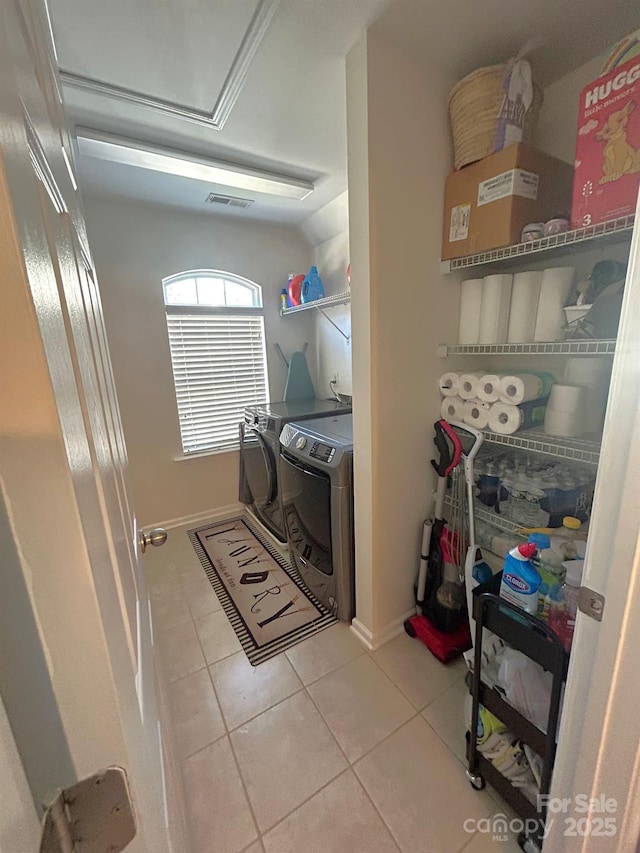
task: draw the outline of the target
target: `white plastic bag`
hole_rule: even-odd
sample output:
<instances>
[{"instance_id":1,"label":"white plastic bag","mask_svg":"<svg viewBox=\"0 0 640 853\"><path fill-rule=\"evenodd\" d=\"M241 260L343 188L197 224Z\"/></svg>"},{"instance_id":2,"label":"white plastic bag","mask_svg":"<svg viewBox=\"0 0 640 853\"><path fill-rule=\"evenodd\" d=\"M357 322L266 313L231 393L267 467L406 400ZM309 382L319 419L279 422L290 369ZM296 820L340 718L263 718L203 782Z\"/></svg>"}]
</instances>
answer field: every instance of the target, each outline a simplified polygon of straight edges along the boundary
<instances>
[{"instance_id":1,"label":"white plastic bag","mask_svg":"<svg viewBox=\"0 0 640 853\"><path fill-rule=\"evenodd\" d=\"M543 670L541 666L517 650L506 647L502 652L498 679L499 685L504 692L507 700L511 705L542 731L546 733L550 704L553 677L551 673Z\"/></svg>"}]
</instances>

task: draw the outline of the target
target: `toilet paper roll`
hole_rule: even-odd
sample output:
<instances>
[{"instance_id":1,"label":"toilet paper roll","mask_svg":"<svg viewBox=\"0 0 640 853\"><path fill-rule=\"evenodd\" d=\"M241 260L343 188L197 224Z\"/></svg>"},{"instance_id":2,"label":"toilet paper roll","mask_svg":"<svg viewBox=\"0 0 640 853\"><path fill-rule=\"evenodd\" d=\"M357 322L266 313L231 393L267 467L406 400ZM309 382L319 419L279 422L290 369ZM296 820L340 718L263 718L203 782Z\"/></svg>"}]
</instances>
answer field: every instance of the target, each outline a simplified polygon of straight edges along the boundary
<instances>
[{"instance_id":1,"label":"toilet paper roll","mask_svg":"<svg viewBox=\"0 0 640 853\"><path fill-rule=\"evenodd\" d=\"M551 374L546 372L532 373L534 372L502 376L500 384L500 401L514 405L530 401L548 397L556 378Z\"/></svg>"},{"instance_id":2,"label":"toilet paper roll","mask_svg":"<svg viewBox=\"0 0 640 853\"><path fill-rule=\"evenodd\" d=\"M454 372L446 372L438 379L438 388L443 397L455 397L458 393L458 385L459 375Z\"/></svg>"},{"instance_id":3,"label":"toilet paper roll","mask_svg":"<svg viewBox=\"0 0 640 853\"><path fill-rule=\"evenodd\" d=\"M445 420L462 422L464 415L464 401L458 397L448 397L443 400L441 406L441 417Z\"/></svg>"},{"instance_id":4,"label":"toilet paper roll","mask_svg":"<svg viewBox=\"0 0 640 853\"><path fill-rule=\"evenodd\" d=\"M489 428L496 433L510 435L521 429L528 429L543 423L545 415L545 405L537 401L533 401L516 406L499 402L492 405L489 415Z\"/></svg>"},{"instance_id":5,"label":"toilet paper roll","mask_svg":"<svg viewBox=\"0 0 640 853\"><path fill-rule=\"evenodd\" d=\"M473 344L479 342L481 303L482 305L483 279L471 279L462 281L459 328L459 334L458 338L459 344Z\"/></svg>"},{"instance_id":6,"label":"toilet paper roll","mask_svg":"<svg viewBox=\"0 0 640 853\"><path fill-rule=\"evenodd\" d=\"M575 271L573 267L558 267L544 270L542 279L534 332L534 341L541 342L563 340L564 336L563 329L565 318L563 307L567 302L572 290Z\"/></svg>"},{"instance_id":7,"label":"toilet paper roll","mask_svg":"<svg viewBox=\"0 0 640 853\"><path fill-rule=\"evenodd\" d=\"M567 359L564 374L564 381L569 384L582 386L585 390L584 397L584 433L600 433L603 427L612 368L612 359L600 357L581 357Z\"/></svg>"},{"instance_id":8,"label":"toilet paper roll","mask_svg":"<svg viewBox=\"0 0 640 853\"><path fill-rule=\"evenodd\" d=\"M540 269L539 271L528 271L515 274L513 280L509 319L507 338L508 343L532 342L534 338L534 333L543 273Z\"/></svg>"},{"instance_id":9,"label":"toilet paper roll","mask_svg":"<svg viewBox=\"0 0 640 853\"><path fill-rule=\"evenodd\" d=\"M584 420L580 411L572 412L555 410L549 407L547 407L544 423L544 432L549 435L560 437L580 437L583 433L583 428Z\"/></svg>"},{"instance_id":10,"label":"toilet paper roll","mask_svg":"<svg viewBox=\"0 0 640 853\"><path fill-rule=\"evenodd\" d=\"M480 379L477 390L477 398L483 402L492 403L496 402L500 399L501 387L501 377L494 374L483 374Z\"/></svg>"},{"instance_id":11,"label":"toilet paper roll","mask_svg":"<svg viewBox=\"0 0 640 853\"><path fill-rule=\"evenodd\" d=\"M548 407L557 412L565 412L571 414L578 412L582 417L583 407L584 390L582 386L562 384L555 384L552 388L549 396Z\"/></svg>"},{"instance_id":12,"label":"toilet paper roll","mask_svg":"<svg viewBox=\"0 0 640 853\"><path fill-rule=\"evenodd\" d=\"M508 274L486 276L483 283L479 335L479 343L490 344L505 343L507 336L513 276Z\"/></svg>"},{"instance_id":13,"label":"toilet paper roll","mask_svg":"<svg viewBox=\"0 0 640 853\"><path fill-rule=\"evenodd\" d=\"M479 382L482 376L482 373L466 373L464 374L460 374L458 384L458 394L463 400L476 399L478 395Z\"/></svg>"},{"instance_id":14,"label":"toilet paper roll","mask_svg":"<svg viewBox=\"0 0 640 853\"><path fill-rule=\"evenodd\" d=\"M485 403L479 400L467 400L464 404L464 410L463 421L469 425L481 430L487 428L489 421L489 416L491 408L491 404Z\"/></svg>"}]
</instances>

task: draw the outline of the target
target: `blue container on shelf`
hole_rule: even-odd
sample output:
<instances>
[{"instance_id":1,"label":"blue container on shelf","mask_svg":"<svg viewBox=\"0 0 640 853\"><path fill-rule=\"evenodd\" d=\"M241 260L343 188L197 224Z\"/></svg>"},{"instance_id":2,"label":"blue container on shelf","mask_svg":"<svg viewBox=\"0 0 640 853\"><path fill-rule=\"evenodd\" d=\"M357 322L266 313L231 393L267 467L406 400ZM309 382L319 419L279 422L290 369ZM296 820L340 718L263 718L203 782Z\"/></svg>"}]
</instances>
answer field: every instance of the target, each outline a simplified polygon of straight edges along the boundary
<instances>
[{"instance_id":1,"label":"blue container on shelf","mask_svg":"<svg viewBox=\"0 0 640 853\"><path fill-rule=\"evenodd\" d=\"M324 290L321 278L315 265L312 265L302 284L301 291L301 302L304 304L315 301L324 297Z\"/></svg>"}]
</instances>

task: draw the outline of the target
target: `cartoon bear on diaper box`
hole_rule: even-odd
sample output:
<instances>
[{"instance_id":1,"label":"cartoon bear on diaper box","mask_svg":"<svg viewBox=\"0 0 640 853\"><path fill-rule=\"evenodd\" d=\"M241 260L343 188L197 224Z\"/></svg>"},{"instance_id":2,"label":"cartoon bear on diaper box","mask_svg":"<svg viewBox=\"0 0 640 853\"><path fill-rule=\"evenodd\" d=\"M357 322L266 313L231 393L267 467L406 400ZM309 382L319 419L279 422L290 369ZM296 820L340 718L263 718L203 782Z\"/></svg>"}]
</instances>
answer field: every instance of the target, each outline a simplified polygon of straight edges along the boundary
<instances>
[{"instance_id":1,"label":"cartoon bear on diaper box","mask_svg":"<svg viewBox=\"0 0 640 853\"><path fill-rule=\"evenodd\" d=\"M635 212L640 182L640 57L636 57L594 81L583 89L580 99L572 204L572 228L580 228L628 216Z\"/></svg>"}]
</instances>

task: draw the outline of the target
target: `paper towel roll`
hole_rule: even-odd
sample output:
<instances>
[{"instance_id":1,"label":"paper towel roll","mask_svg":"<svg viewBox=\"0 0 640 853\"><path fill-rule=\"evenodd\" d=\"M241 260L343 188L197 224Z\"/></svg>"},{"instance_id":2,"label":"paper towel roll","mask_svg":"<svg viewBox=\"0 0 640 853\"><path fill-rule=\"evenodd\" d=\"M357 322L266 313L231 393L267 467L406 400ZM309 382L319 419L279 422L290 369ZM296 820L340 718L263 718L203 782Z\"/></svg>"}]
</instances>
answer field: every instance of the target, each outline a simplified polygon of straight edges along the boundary
<instances>
[{"instance_id":1,"label":"paper towel roll","mask_svg":"<svg viewBox=\"0 0 640 853\"><path fill-rule=\"evenodd\" d=\"M584 420L580 411L572 412L555 410L547 406L544 424L544 432L549 435L560 437L577 437L583 434L583 428Z\"/></svg>"},{"instance_id":2,"label":"paper towel roll","mask_svg":"<svg viewBox=\"0 0 640 853\"><path fill-rule=\"evenodd\" d=\"M551 373L543 372L539 373L525 373L502 376L500 386L500 401L514 405L543 398L548 397L555 379Z\"/></svg>"},{"instance_id":3,"label":"paper towel roll","mask_svg":"<svg viewBox=\"0 0 640 853\"><path fill-rule=\"evenodd\" d=\"M512 434L521 429L526 429L537 426L543 423L545 414L545 405L536 400L516 406L499 402L492 405L489 417L489 428L495 432L502 434Z\"/></svg>"},{"instance_id":4,"label":"paper towel roll","mask_svg":"<svg viewBox=\"0 0 640 853\"><path fill-rule=\"evenodd\" d=\"M478 396L478 392L479 382L482 376L482 373L463 373L465 374L460 374L458 384L458 394L463 400L476 399Z\"/></svg>"},{"instance_id":5,"label":"paper towel roll","mask_svg":"<svg viewBox=\"0 0 640 853\"><path fill-rule=\"evenodd\" d=\"M490 344L505 343L507 336L513 276L509 274L500 274L484 277L480 318L479 343Z\"/></svg>"},{"instance_id":6,"label":"paper towel roll","mask_svg":"<svg viewBox=\"0 0 640 853\"><path fill-rule=\"evenodd\" d=\"M534 332L543 272L539 270L516 273L513 278L512 290L507 339L507 343L533 342L534 338Z\"/></svg>"},{"instance_id":7,"label":"paper towel roll","mask_svg":"<svg viewBox=\"0 0 640 853\"><path fill-rule=\"evenodd\" d=\"M584 389L579 385L556 384L551 388L548 404L548 408L560 412L574 413L579 412L582 416L583 406Z\"/></svg>"},{"instance_id":8,"label":"paper towel roll","mask_svg":"<svg viewBox=\"0 0 640 853\"><path fill-rule=\"evenodd\" d=\"M491 403L497 402L500 398L501 388L501 377L494 374L483 374L480 379L477 390L477 398L484 402Z\"/></svg>"},{"instance_id":9,"label":"paper towel roll","mask_svg":"<svg viewBox=\"0 0 640 853\"><path fill-rule=\"evenodd\" d=\"M534 332L534 341L541 342L563 340L564 336L563 329L565 318L563 308L571 294L575 269L571 267L545 268L542 279Z\"/></svg>"},{"instance_id":10,"label":"paper towel roll","mask_svg":"<svg viewBox=\"0 0 640 853\"><path fill-rule=\"evenodd\" d=\"M600 433L603 427L612 368L612 362L610 358L602 357L581 357L567 359L565 366L564 379L568 384L579 385L585 389L584 400L584 432L589 433Z\"/></svg>"},{"instance_id":11,"label":"paper towel roll","mask_svg":"<svg viewBox=\"0 0 640 853\"><path fill-rule=\"evenodd\" d=\"M445 420L462 422L464 415L464 401L458 397L448 397L443 400L441 406L441 417Z\"/></svg>"},{"instance_id":12,"label":"paper towel roll","mask_svg":"<svg viewBox=\"0 0 640 853\"><path fill-rule=\"evenodd\" d=\"M491 405L478 400L467 400L464 404L464 410L463 421L469 425L481 430L487 428L489 421L489 417Z\"/></svg>"},{"instance_id":13,"label":"paper towel roll","mask_svg":"<svg viewBox=\"0 0 640 853\"><path fill-rule=\"evenodd\" d=\"M459 329L459 334L458 338L459 344L473 344L479 342L481 303L482 305L483 279L470 279L462 282L461 289L461 295Z\"/></svg>"},{"instance_id":14,"label":"paper towel roll","mask_svg":"<svg viewBox=\"0 0 640 853\"><path fill-rule=\"evenodd\" d=\"M490 429L496 433L508 435L515 433L521 428L523 421L523 416L521 411L517 406L501 403L495 403L490 410L488 424Z\"/></svg>"},{"instance_id":15,"label":"paper towel roll","mask_svg":"<svg viewBox=\"0 0 640 853\"><path fill-rule=\"evenodd\" d=\"M455 397L458 393L458 385L459 375L454 372L446 372L438 379L438 388L443 397Z\"/></svg>"}]
</instances>

